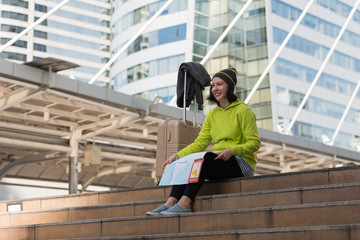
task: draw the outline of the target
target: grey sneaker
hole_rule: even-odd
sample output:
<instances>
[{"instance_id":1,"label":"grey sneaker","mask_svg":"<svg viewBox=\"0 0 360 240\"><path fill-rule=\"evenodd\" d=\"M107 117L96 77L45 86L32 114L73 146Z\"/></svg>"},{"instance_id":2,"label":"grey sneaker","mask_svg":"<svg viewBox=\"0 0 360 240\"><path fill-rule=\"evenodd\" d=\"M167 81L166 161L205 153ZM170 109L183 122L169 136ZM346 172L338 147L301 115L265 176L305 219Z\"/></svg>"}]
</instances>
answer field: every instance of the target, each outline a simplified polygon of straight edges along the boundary
<instances>
[{"instance_id":1,"label":"grey sneaker","mask_svg":"<svg viewBox=\"0 0 360 240\"><path fill-rule=\"evenodd\" d=\"M160 214L160 212L164 211L168 209L170 209L164 205L162 205L157 208L153 210L146 212L146 215L156 215Z\"/></svg>"},{"instance_id":2,"label":"grey sneaker","mask_svg":"<svg viewBox=\"0 0 360 240\"><path fill-rule=\"evenodd\" d=\"M191 206L183 208L177 204L176 204L170 208L168 208L168 209L161 212L159 213L162 214L169 215L173 214L177 214L189 212L192 212Z\"/></svg>"}]
</instances>

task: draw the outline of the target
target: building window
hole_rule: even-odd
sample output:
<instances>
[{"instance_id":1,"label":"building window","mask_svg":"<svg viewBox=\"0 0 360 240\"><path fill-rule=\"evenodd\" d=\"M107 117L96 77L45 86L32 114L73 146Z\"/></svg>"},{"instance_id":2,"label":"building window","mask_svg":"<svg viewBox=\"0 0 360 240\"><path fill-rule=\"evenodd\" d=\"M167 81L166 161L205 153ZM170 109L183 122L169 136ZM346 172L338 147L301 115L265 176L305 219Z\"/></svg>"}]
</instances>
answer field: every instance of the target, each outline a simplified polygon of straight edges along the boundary
<instances>
[{"instance_id":1,"label":"building window","mask_svg":"<svg viewBox=\"0 0 360 240\"><path fill-rule=\"evenodd\" d=\"M99 63L106 62L108 61L108 58L104 58L98 55L90 54L87 53L70 50L64 48L60 48L52 46L47 46L42 44L34 43L34 50L45 52L57 55L62 56L68 57L76 59L82 59L88 61Z\"/></svg>"},{"instance_id":2,"label":"building window","mask_svg":"<svg viewBox=\"0 0 360 240\"><path fill-rule=\"evenodd\" d=\"M301 23L302 24L328 36L335 38L337 37L341 29L341 27L317 17L313 15L308 13L306 15ZM302 10L298 9L279 0L272 0L272 12L280 16L288 19L294 21L300 16ZM317 3L324 7L329 8L332 4L342 6L341 8L346 8L346 15L330 7L334 11L346 18L350 12L351 7L338 1L334 0L318 0ZM354 46L360 47L360 35L350 31L346 30L341 40L342 41ZM357 11L358 21L354 16L354 19L360 23L360 11Z\"/></svg>"},{"instance_id":3,"label":"building window","mask_svg":"<svg viewBox=\"0 0 360 240\"><path fill-rule=\"evenodd\" d=\"M115 22L114 27L115 36L119 35L122 31L132 26L148 20L149 19L164 5L166 1L165 0L161 0L139 8L134 10L134 11L127 14L122 17ZM186 10L186 0L175 0L174 2L170 4L168 8L161 14L163 15L173 13L181 11Z\"/></svg>"},{"instance_id":4,"label":"building window","mask_svg":"<svg viewBox=\"0 0 360 240\"><path fill-rule=\"evenodd\" d=\"M1 58L5 59L9 59L16 60L24 62L26 61L26 55L24 54L15 53L11 52L4 52L0 53Z\"/></svg>"},{"instance_id":5,"label":"building window","mask_svg":"<svg viewBox=\"0 0 360 240\"><path fill-rule=\"evenodd\" d=\"M184 54L180 54L182 55L177 55L159 59L153 60L149 62L142 63L127 69L117 74L114 78L114 89L117 89L129 83L140 80L146 78L160 75L173 72L177 72L180 65L184 60Z\"/></svg>"},{"instance_id":6,"label":"building window","mask_svg":"<svg viewBox=\"0 0 360 240\"><path fill-rule=\"evenodd\" d=\"M267 42L266 33L266 28L259 28L261 29L257 29L249 31L246 32L246 38L247 44L248 46L255 45L259 45L264 43Z\"/></svg>"},{"instance_id":7,"label":"building window","mask_svg":"<svg viewBox=\"0 0 360 240\"><path fill-rule=\"evenodd\" d=\"M295 136L298 136L313 140L315 141L322 142L322 135L325 135L329 137L332 137L334 133L334 130L315 125L296 121L293 126L292 131ZM340 146L346 148L351 148L352 146L351 145L352 135L346 133L340 132L335 140L335 145Z\"/></svg>"},{"instance_id":8,"label":"building window","mask_svg":"<svg viewBox=\"0 0 360 240\"><path fill-rule=\"evenodd\" d=\"M1 14L2 18L6 18L18 20L22 21L26 21L27 23L28 19L28 16L25 14L18 13L7 11L1 11Z\"/></svg>"},{"instance_id":9,"label":"building window","mask_svg":"<svg viewBox=\"0 0 360 240\"><path fill-rule=\"evenodd\" d=\"M35 10L37 11L46 13L48 11L47 6L42 5L38 4L35 4Z\"/></svg>"},{"instance_id":10,"label":"building window","mask_svg":"<svg viewBox=\"0 0 360 240\"><path fill-rule=\"evenodd\" d=\"M278 58L275 64L275 69L276 73L288 76L299 80L308 82L312 82L316 75L317 70L306 67L292 62L281 58ZM326 73L322 73L317 83L317 86L321 86L328 89L341 93L345 94L350 96L355 88L355 83L349 81ZM360 98L360 94L358 94L359 99Z\"/></svg>"},{"instance_id":11,"label":"building window","mask_svg":"<svg viewBox=\"0 0 360 240\"><path fill-rule=\"evenodd\" d=\"M329 101L315 97L310 96L308 99L304 107L308 111L322 115L334 118L339 119L341 118L345 110L345 106L342 105L335 102ZM304 97L304 94L290 90L285 89L277 86L277 102L283 104L295 107L299 106ZM347 121L359 124L360 122L358 115L360 111L355 109L350 109L349 113L346 119Z\"/></svg>"},{"instance_id":12,"label":"building window","mask_svg":"<svg viewBox=\"0 0 360 240\"><path fill-rule=\"evenodd\" d=\"M110 35L111 34L100 31L94 30L89 28L81 27L73 25L68 24L61 22L50 20L46 20L42 22L41 25L47 26L61 30L66 30L64 31L72 32L89 36L96 37L109 40L108 39L110 38ZM35 21L39 19L40 18L36 17L34 19Z\"/></svg>"},{"instance_id":13,"label":"building window","mask_svg":"<svg viewBox=\"0 0 360 240\"><path fill-rule=\"evenodd\" d=\"M317 0L316 3L323 7L328 9L344 17L348 17L349 13L350 14L352 7L343 2L336 0ZM353 20L359 23L360 23L360 11L358 10L357 10L354 16Z\"/></svg>"},{"instance_id":14,"label":"building window","mask_svg":"<svg viewBox=\"0 0 360 240\"><path fill-rule=\"evenodd\" d=\"M157 96L161 96L161 100L165 103L167 103L171 101L176 92L176 86L170 86L172 87L168 87L152 90L147 91L137 94L136 96L150 100L152 100Z\"/></svg>"},{"instance_id":15,"label":"building window","mask_svg":"<svg viewBox=\"0 0 360 240\"><path fill-rule=\"evenodd\" d=\"M1 24L1 31L8 32L10 32L19 33L25 29L25 28L17 26L5 24Z\"/></svg>"},{"instance_id":16,"label":"building window","mask_svg":"<svg viewBox=\"0 0 360 240\"><path fill-rule=\"evenodd\" d=\"M1 4L14 6L25 8L28 8L28 3L27 1L19 0L1 0L1 2L0 0Z\"/></svg>"},{"instance_id":17,"label":"building window","mask_svg":"<svg viewBox=\"0 0 360 240\"><path fill-rule=\"evenodd\" d=\"M34 36L40 38L47 39L48 33L46 32L35 30L34 31Z\"/></svg>"},{"instance_id":18,"label":"building window","mask_svg":"<svg viewBox=\"0 0 360 240\"><path fill-rule=\"evenodd\" d=\"M34 43L34 50L44 52L46 52L46 46L42 44L40 44Z\"/></svg>"},{"instance_id":19,"label":"building window","mask_svg":"<svg viewBox=\"0 0 360 240\"><path fill-rule=\"evenodd\" d=\"M34 36L38 38L47 39L56 42L79 46L81 47L99 50L107 52L109 47L106 45L101 44L88 41L84 40L57 34L45 32L43 31L34 30Z\"/></svg>"},{"instance_id":20,"label":"building window","mask_svg":"<svg viewBox=\"0 0 360 240\"><path fill-rule=\"evenodd\" d=\"M144 34L138 37L128 48L126 53L129 55L135 53L144 49L152 47L177 41L184 40L186 36L186 24L182 24L180 25L174 26L147 33ZM119 45L113 52L117 52L124 44ZM121 60L120 59L125 57L124 53L117 61Z\"/></svg>"},{"instance_id":21,"label":"building window","mask_svg":"<svg viewBox=\"0 0 360 240\"><path fill-rule=\"evenodd\" d=\"M183 24L163 29L149 33L149 47L153 47L155 46L173 42L177 41L184 40L186 36L186 24Z\"/></svg>"},{"instance_id":22,"label":"building window","mask_svg":"<svg viewBox=\"0 0 360 240\"><path fill-rule=\"evenodd\" d=\"M11 45L14 46L23 48L27 48L27 42L22 40L19 40L17 41L13 44ZM1 44L5 45L7 42L11 40L12 39L6 38L1 38Z\"/></svg>"},{"instance_id":23,"label":"building window","mask_svg":"<svg viewBox=\"0 0 360 240\"><path fill-rule=\"evenodd\" d=\"M76 12L67 11L65 10L60 9L54 13L54 15L62 17L69 19L72 19L78 21L85 22L91 24L93 24L99 26L109 27L110 24L109 21L90 16L85 15L76 13ZM48 12L49 8L49 7L43 5L37 4L35 4L35 10L41 12Z\"/></svg>"},{"instance_id":24,"label":"building window","mask_svg":"<svg viewBox=\"0 0 360 240\"><path fill-rule=\"evenodd\" d=\"M288 41L287 47L294 49L322 60L324 60L329 51L329 48L316 43L305 39L295 35ZM334 51L332 56L328 62L353 71L359 72L359 69L357 69L356 64L359 59L349 56L338 51ZM274 27L273 30L273 41L276 43L281 44L285 38L287 34L287 32L278 28Z\"/></svg>"}]
</instances>

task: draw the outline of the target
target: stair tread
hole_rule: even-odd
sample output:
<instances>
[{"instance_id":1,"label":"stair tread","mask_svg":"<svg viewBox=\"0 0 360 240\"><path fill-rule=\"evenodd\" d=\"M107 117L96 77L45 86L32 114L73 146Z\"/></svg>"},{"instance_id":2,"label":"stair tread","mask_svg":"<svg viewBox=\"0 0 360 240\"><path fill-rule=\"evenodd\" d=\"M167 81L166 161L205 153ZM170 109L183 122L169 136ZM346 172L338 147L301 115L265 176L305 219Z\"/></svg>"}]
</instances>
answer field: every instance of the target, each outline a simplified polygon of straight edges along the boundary
<instances>
[{"instance_id":1,"label":"stair tread","mask_svg":"<svg viewBox=\"0 0 360 240\"><path fill-rule=\"evenodd\" d=\"M173 215L135 216L112 218L91 219L85 220L79 220L63 222L47 223L39 224L19 225L14 227L39 226L67 225L73 224L92 223L99 223L117 221L121 221L148 220L160 218L178 218L179 216L184 217L192 217L206 215L215 215L233 213L244 213L260 211L270 211L285 210L302 209L309 208L330 207L339 206L360 205L360 200L352 200L350 201L343 201L331 202L319 203L303 204L299 204L280 206L273 206L250 208L240 209L218 210L197 212L185 213L178 215ZM12 226L0 226L0 229L7 228L12 228Z\"/></svg>"},{"instance_id":2,"label":"stair tread","mask_svg":"<svg viewBox=\"0 0 360 240\"><path fill-rule=\"evenodd\" d=\"M85 238L89 240L98 239L106 240L107 239L115 239L119 240L126 239L145 239L160 238L179 237L202 236L222 236L232 234L240 235L245 234L267 233L290 232L315 231L319 230L350 229L348 228L356 229L360 228L360 223L355 224L340 224L328 225L308 226L294 227L272 228L259 228L255 229L233 230L214 231L200 232L192 232L182 233L162 234L144 235L122 236L116 236L87 238ZM62 238L60 239L53 239L56 240L77 240L82 238Z\"/></svg>"},{"instance_id":3,"label":"stair tread","mask_svg":"<svg viewBox=\"0 0 360 240\"><path fill-rule=\"evenodd\" d=\"M352 170L356 170L360 171L360 165L356 166L338 168L310 170L306 171L292 172L277 174L265 175L249 177L237 178L230 179L224 180L211 181L210 183L222 183L238 181L249 181L251 182L260 180L267 179L279 178L287 176L298 176L310 174L333 172ZM98 192L84 193L73 194L67 195L50 196L44 197L32 198L17 200L0 201L0 203L10 203L14 202L14 203L22 201L46 200L66 198L72 198L90 196L102 194L125 193L131 192L142 191L161 189L165 189L169 187L158 187L154 186L156 187L151 187L132 189L125 190L109 191ZM321 184L324 185L331 184L330 182L326 184Z\"/></svg>"},{"instance_id":4,"label":"stair tread","mask_svg":"<svg viewBox=\"0 0 360 240\"><path fill-rule=\"evenodd\" d=\"M228 240L238 239L240 235L246 235L246 239L255 239L259 236L263 239L271 239L266 236L282 236L275 239L292 239L292 233L297 239L301 239L301 232L306 232L307 239L312 239L317 234L329 236L334 233L336 237L331 239L343 239L343 233L353 236L349 240L355 240L360 234L360 170L360 166L335 169L328 169L226 180L207 182L193 204L195 212L172 216L165 215L155 216L144 216L145 210L163 202L169 194L170 187L160 187L80 194L13 201L0 202L0 209L4 209L4 205L18 202L26 206L22 212L0 213L0 220L5 226L0 226L0 234L6 238L29 239L47 239L57 237L67 239L122 239L180 239L184 238L204 240L208 237L215 240L216 236L225 235L229 236Z\"/></svg>"},{"instance_id":5,"label":"stair tread","mask_svg":"<svg viewBox=\"0 0 360 240\"><path fill-rule=\"evenodd\" d=\"M196 197L195 201L200 200L221 198L234 197L248 196L255 195L263 195L277 193L281 193L301 191L321 190L326 189L334 189L360 186L360 182L355 182L353 183L334 184L324 185L308 186L302 187L288 188L278 189L266 190L247 192L243 192L223 194L219 194L200 196ZM106 208L120 206L129 206L145 204L154 203L163 203L165 199L149 200L141 201L125 202L104 204L100 205L80 206L60 208L51 209L29 210L30 211L8 212L0 213L0 215L14 214L29 213L35 213L52 212L68 210L78 210L83 209L81 210L91 209Z\"/></svg>"}]
</instances>

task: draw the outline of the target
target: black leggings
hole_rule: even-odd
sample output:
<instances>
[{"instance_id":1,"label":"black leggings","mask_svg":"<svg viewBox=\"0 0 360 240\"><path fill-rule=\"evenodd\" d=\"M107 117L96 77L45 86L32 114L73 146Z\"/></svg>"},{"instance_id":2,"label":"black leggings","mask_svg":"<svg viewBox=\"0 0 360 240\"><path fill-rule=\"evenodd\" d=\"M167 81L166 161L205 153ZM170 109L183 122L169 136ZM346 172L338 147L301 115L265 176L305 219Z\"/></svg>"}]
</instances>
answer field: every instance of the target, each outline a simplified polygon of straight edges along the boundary
<instances>
[{"instance_id":1,"label":"black leggings","mask_svg":"<svg viewBox=\"0 0 360 240\"><path fill-rule=\"evenodd\" d=\"M193 202L196 195L200 189L206 179L211 180L225 179L238 177L242 177L244 176L238 163L233 155L229 160L225 161L220 159L214 160L217 155L211 152L209 152L204 155L204 162L203 162L198 183L192 183L181 185L174 185L170 194L170 197L173 197L179 200L183 195L189 197Z\"/></svg>"}]
</instances>

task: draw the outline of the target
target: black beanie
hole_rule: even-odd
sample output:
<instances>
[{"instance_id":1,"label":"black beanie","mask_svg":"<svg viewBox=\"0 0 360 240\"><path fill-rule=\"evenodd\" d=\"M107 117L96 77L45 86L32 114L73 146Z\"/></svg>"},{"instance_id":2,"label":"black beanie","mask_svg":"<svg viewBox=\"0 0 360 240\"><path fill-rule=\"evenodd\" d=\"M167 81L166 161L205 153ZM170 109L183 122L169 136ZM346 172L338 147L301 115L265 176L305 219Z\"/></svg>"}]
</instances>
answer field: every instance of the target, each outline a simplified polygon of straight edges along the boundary
<instances>
[{"instance_id":1,"label":"black beanie","mask_svg":"<svg viewBox=\"0 0 360 240\"><path fill-rule=\"evenodd\" d=\"M237 72L235 68L230 68L222 70L214 75L213 78L218 77L225 81L232 90L234 90L237 83Z\"/></svg>"}]
</instances>

